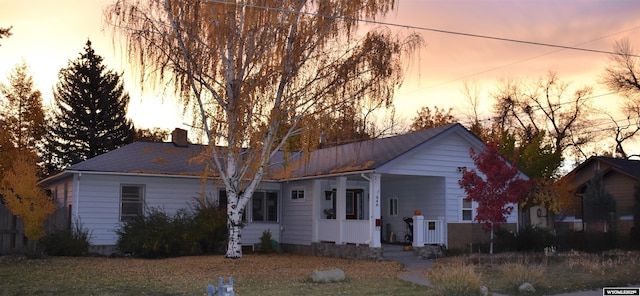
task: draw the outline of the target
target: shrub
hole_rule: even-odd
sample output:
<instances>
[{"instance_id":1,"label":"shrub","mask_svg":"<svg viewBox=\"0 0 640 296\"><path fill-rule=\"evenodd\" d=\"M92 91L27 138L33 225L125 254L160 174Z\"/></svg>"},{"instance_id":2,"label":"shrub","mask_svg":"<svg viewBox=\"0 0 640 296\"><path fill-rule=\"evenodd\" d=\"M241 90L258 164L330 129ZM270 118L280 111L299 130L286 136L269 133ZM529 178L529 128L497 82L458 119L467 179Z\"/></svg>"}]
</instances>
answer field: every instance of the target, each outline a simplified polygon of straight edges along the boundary
<instances>
[{"instance_id":1,"label":"shrub","mask_svg":"<svg viewBox=\"0 0 640 296\"><path fill-rule=\"evenodd\" d=\"M156 208L151 208L146 216L133 218L125 221L122 227L116 231L119 237L117 244L118 249L123 253L145 258L158 258L218 253L222 251L227 238L226 225L226 215L210 202L199 202L193 207L193 211L188 211L184 209L179 210L172 216Z\"/></svg>"},{"instance_id":2,"label":"shrub","mask_svg":"<svg viewBox=\"0 0 640 296\"><path fill-rule=\"evenodd\" d=\"M558 244L556 236L551 230L544 228L533 226L528 226L515 233L505 230L498 230L496 233L496 250L501 252L516 251L520 252L525 251L543 252L545 247L554 246Z\"/></svg>"},{"instance_id":3,"label":"shrub","mask_svg":"<svg viewBox=\"0 0 640 296\"><path fill-rule=\"evenodd\" d=\"M270 230L266 229L268 230L263 231L261 238L260 236L261 247L261 251L264 253L271 253L274 251L271 240L272 240L272 236Z\"/></svg>"},{"instance_id":4,"label":"shrub","mask_svg":"<svg viewBox=\"0 0 640 296\"><path fill-rule=\"evenodd\" d=\"M437 295L457 296L476 295L480 295L481 280L481 276L475 272L472 266L466 265L458 265L456 266L450 266L433 269L428 272L428 277L432 284Z\"/></svg>"},{"instance_id":5,"label":"shrub","mask_svg":"<svg viewBox=\"0 0 640 296\"><path fill-rule=\"evenodd\" d=\"M540 290L540 288L544 288L547 282L545 274L546 274L546 268L542 265L532 265L513 263L503 265L503 279L516 294L519 292L520 285L527 282L531 284L536 290Z\"/></svg>"},{"instance_id":6,"label":"shrub","mask_svg":"<svg viewBox=\"0 0 640 296\"><path fill-rule=\"evenodd\" d=\"M197 199L192 205L192 210L194 214L193 218L193 222L191 230L194 239L197 241L200 248L204 253L224 253L226 250L228 235L227 220L226 209L220 207L210 199L204 198L206 199Z\"/></svg>"},{"instance_id":7,"label":"shrub","mask_svg":"<svg viewBox=\"0 0 640 296\"><path fill-rule=\"evenodd\" d=\"M48 236L43 237L41 241L47 254L53 256L81 256L86 254L90 245L89 241L91 236L89 230L83 228L83 224L79 221L76 221L70 230L59 230L47 235Z\"/></svg>"}]
</instances>

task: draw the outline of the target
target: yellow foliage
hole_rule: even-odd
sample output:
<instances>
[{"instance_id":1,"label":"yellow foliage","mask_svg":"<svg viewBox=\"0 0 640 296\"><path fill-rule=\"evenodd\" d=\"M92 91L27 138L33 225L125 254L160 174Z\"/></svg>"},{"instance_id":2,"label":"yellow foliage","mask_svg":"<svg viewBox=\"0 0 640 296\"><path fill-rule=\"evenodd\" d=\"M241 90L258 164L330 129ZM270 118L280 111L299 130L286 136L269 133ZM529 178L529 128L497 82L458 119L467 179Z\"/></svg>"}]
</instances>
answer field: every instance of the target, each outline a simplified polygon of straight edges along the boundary
<instances>
[{"instance_id":1,"label":"yellow foliage","mask_svg":"<svg viewBox=\"0 0 640 296\"><path fill-rule=\"evenodd\" d=\"M38 185L37 169L35 163L30 162L23 157L19 157L14 162L11 170L6 172L3 179L0 193L4 196L4 200L6 205L13 214L23 219L25 235L29 240L38 240L45 234L43 225L46 218L56 210L55 204Z\"/></svg>"}]
</instances>

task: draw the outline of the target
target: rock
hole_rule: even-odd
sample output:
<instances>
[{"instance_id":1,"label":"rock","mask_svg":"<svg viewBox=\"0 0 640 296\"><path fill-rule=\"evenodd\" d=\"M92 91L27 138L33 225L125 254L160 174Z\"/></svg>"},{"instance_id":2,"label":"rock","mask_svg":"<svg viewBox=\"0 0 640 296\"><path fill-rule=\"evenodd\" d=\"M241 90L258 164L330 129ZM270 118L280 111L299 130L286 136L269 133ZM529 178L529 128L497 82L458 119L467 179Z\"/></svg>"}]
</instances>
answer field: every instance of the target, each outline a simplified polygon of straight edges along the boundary
<instances>
[{"instance_id":1,"label":"rock","mask_svg":"<svg viewBox=\"0 0 640 296\"><path fill-rule=\"evenodd\" d=\"M526 282L522 284L521 284L518 289L521 294L532 294L536 292L536 290L532 284L530 283Z\"/></svg>"},{"instance_id":2,"label":"rock","mask_svg":"<svg viewBox=\"0 0 640 296\"><path fill-rule=\"evenodd\" d=\"M479 294L483 296L488 296L489 294L489 289L485 286L481 286L479 290Z\"/></svg>"},{"instance_id":3,"label":"rock","mask_svg":"<svg viewBox=\"0 0 640 296\"><path fill-rule=\"evenodd\" d=\"M332 282L341 281L345 280L345 274L343 270L339 269L336 269L332 270L323 270L325 271L318 270L314 270L312 274L312 280L315 282Z\"/></svg>"}]
</instances>

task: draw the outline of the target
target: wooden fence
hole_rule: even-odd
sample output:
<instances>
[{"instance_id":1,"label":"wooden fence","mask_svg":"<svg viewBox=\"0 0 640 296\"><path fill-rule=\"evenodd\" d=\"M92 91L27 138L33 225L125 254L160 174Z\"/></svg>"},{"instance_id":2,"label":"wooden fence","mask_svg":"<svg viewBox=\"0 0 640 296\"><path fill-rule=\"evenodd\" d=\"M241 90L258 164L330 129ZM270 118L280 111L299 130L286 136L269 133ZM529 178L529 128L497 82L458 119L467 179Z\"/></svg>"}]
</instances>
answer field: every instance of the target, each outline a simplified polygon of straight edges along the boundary
<instances>
[{"instance_id":1,"label":"wooden fence","mask_svg":"<svg viewBox=\"0 0 640 296\"><path fill-rule=\"evenodd\" d=\"M4 204L0 204L0 255L17 253L21 253L25 252L28 246L28 242L24 234L22 219L14 216L8 208ZM54 232L52 231L65 229L69 230L71 226L71 206L67 207L60 207L54 214L50 215L45 224L45 229L47 233Z\"/></svg>"}]
</instances>

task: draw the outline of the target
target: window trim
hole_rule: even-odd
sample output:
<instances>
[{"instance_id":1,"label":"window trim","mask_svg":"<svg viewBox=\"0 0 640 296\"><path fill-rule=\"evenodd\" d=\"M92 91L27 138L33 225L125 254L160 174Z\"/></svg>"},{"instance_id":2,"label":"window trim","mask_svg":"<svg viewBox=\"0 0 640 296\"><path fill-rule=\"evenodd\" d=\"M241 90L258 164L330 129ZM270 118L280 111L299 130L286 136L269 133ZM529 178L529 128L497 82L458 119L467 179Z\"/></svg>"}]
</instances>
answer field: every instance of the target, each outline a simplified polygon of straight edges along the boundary
<instances>
[{"instance_id":1,"label":"window trim","mask_svg":"<svg viewBox=\"0 0 640 296\"><path fill-rule=\"evenodd\" d=\"M121 222L127 219L131 218L140 217L137 215L129 215L131 214L123 215L123 207L126 202L131 204L136 203L140 204L140 215L144 216L145 214L144 203L145 205L146 187L144 184L120 184L120 193L119 191L120 196L119 219ZM130 201L124 201L124 196L123 191L124 187L135 187L139 189L140 196L138 202Z\"/></svg>"},{"instance_id":2,"label":"window trim","mask_svg":"<svg viewBox=\"0 0 640 296\"><path fill-rule=\"evenodd\" d=\"M290 195L290 200L296 202L302 202L306 200L305 192L304 188L293 188L289 191ZM298 197L301 195L302 195L302 197ZM294 197L295 195L295 199Z\"/></svg>"},{"instance_id":3,"label":"window trim","mask_svg":"<svg viewBox=\"0 0 640 296\"><path fill-rule=\"evenodd\" d=\"M398 198L396 197L394 197L389 199L389 216L395 217L398 216Z\"/></svg>"},{"instance_id":4,"label":"window trim","mask_svg":"<svg viewBox=\"0 0 640 296\"><path fill-rule=\"evenodd\" d=\"M473 201L469 201L469 207L465 207L465 199L468 197L465 197L464 196L460 198L460 221L466 223L471 223L474 221L475 217L475 208L474 203ZM465 211L470 211L471 213L471 219L466 220L464 216Z\"/></svg>"},{"instance_id":5,"label":"window trim","mask_svg":"<svg viewBox=\"0 0 640 296\"><path fill-rule=\"evenodd\" d=\"M275 190L256 190L252 196L250 206L246 209L251 211L250 215L246 215L251 217L251 222L266 223L279 223L280 213L279 196L279 192ZM261 193L261 202L262 220L255 220L254 217L255 201L254 196L255 198L256 193ZM271 213L269 203L269 197L270 193L275 194L275 220L270 220L270 215Z\"/></svg>"}]
</instances>

